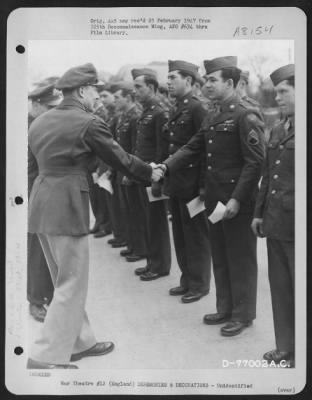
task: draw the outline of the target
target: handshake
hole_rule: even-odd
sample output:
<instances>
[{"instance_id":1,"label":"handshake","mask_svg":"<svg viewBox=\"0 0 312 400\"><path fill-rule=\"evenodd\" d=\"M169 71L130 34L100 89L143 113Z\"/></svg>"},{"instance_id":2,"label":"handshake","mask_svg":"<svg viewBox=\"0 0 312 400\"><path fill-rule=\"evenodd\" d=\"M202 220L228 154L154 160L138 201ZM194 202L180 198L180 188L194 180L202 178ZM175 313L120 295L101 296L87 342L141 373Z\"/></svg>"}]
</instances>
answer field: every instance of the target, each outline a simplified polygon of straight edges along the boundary
<instances>
[{"instance_id":1,"label":"handshake","mask_svg":"<svg viewBox=\"0 0 312 400\"><path fill-rule=\"evenodd\" d=\"M152 174L151 176L152 182L159 182L165 175L167 170L167 166L164 164L156 164L153 162L149 164L152 168Z\"/></svg>"}]
</instances>

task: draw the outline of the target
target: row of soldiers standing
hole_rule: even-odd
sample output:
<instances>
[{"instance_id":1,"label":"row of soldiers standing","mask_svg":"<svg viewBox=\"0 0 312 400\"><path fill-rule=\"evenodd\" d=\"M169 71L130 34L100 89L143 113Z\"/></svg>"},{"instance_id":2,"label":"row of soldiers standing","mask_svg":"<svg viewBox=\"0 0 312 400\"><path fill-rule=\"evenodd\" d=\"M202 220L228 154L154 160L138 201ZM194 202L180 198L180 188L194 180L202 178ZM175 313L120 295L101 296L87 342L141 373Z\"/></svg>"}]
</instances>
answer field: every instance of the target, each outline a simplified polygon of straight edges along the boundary
<instances>
[{"instance_id":1,"label":"row of soldiers standing","mask_svg":"<svg viewBox=\"0 0 312 400\"><path fill-rule=\"evenodd\" d=\"M257 195L258 183L262 173L264 154L264 124L260 110L255 104L237 93L237 85L241 78L236 57L222 57L205 62L207 96L212 100L211 109L207 111L198 97L193 95L193 89L198 81L198 67L185 61L169 61L168 87L170 96L175 99L169 110L157 94L158 84L156 72L148 68L132 70L133 85L126 82L113 84L108 90L114 95L115 117L111 112L103 116L108 123L116 141L128 152L148 163L161 164L166 172L164 182L152 182L151 191L156 198L165 193L170 197L170 207L174 245L181 276L179 286L170 289L170 295L181 296L184 303L196 301L209 293L211 250L217 294L217 313L205 315L204 322L210 324L228 323L220 329L223 336L235 336L251 324L256 315L257 273L256 238L251 229ZM92 184L91 173L96 166L90 166L89 181L94 212L97 219L93 231L98 238L113 231L115 237L108 242L114 247L128 247L120 252L129 262L147 258L147 266L134 270L143 282L169 275L171 264L171 258L167 203L162 201L149 202L146 188L151 183L132 180L100 162L98 173L106 171L111 178L114 191L112 196ZM211 214L219 200L227 206L222 222L209 226L205 212L191 218L185 204L199 195L205 201L207 212ZM287 344L265 356L270 360L293 359L293 336L290 332ZM277 83L289 78L289 70L279 72ZM107 97L107 87L103 87L102 94ZM285 327L285 320L280 323Z\"/></svg>"}]
</instances>

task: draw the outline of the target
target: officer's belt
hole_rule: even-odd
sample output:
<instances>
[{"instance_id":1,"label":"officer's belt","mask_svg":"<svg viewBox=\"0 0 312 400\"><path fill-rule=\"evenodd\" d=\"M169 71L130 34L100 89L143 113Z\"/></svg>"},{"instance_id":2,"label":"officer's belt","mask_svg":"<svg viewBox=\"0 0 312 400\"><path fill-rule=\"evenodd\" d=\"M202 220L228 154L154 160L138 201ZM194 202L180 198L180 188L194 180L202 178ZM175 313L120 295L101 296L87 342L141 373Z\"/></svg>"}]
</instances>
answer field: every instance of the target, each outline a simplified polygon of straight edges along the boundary
<instances>
[{"instance_id":1,"label":"officer's belt","mask_svg":"<svg viewBox=\"0 0 312 400\"><path fill-rule=\"evenodd\" d=\"M56 167L54 168L44 169L40 169L39 172L39 176L49 176L60 177L70 175L75 175L84 176L84 178L87 174L87 171L84 169L72 167Z\"/></svg>"}]
</instances>

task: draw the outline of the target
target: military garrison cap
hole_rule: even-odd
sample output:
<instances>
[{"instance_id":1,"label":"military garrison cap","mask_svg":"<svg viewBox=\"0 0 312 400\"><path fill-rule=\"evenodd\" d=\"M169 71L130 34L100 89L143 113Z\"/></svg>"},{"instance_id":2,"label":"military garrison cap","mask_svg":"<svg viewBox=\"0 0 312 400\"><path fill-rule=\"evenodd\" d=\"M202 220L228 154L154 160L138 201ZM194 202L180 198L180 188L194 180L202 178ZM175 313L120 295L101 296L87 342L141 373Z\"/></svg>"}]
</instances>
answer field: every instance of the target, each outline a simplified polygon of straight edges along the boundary
<instances>
[{"instance_id":1,"label":"military garrison cap","mask_svg":"<svg viewBox=\"0 0 312 400\"><path fill-rule=\"evenodd\" d=\"M28 94L28 98L33 101L47 105L54 106L58 105L62 100L62 97L60 93L56 89L55 91L54 85L49 84L51 85L44 86L40 86Z\"/></svg>"},{"instance_id":2,"label":"military garrison cap","mask_svg":"<svg viewBox=\"0 0 312 400\"><path fill-rule=\"evenodd\" d=\"M59 76L50 76L44 79L44 80L33 83L38 87L46 86L50 85L54 85L55 83L59 78Z\"/></svg>"},{"instance_id":3,"label":"military garrison cap","mask_svg":"<svg viewBox=\"0 0 312 400\"><path fill-rule=\"evenodd\" d=\"M279 83L284 80L291 79L289 78L294 77L295 72L295 68L294 64L290 64L283 66L271 73L270 77L275 87L278 83Z\"/></svg>"},{"instance_id":4,"label":"military garrison cap","mask_svg":"<svg viewBox=\"0 0 312 400\"><path fill-rule=\"evenodd\" d=\"M235 56L227 56L225 57L220 57L210 60L204 60L204 65L206 72L207 75L211 73L215 72L224 68L233 68L233 67L237 68L237 57Z\"/></svg>"},{"instance_id":5,"label":"military garrison cap","mask_svg":"<svg viewBox=\"0 0 312 400\"><path fill-rule=\"evenodd\" d=\"M115 82L112 82L111 85L110 91L113 93L117 92L119 90L125 90L129 91L133 90L134 92L134 86L132 82L126 81L119 81Z\"/></svg>"},{"instance_id":6,"label":"military garrison cap","mask_svg":"<svg viewBox=\"0 0 312 400\"><path fill-rule=\"evenodd\" d=\"M83 65L72 68L65 72L63 76L56 82L55 87L60 90L69 89L74 89L83 86L98 86L103 85L103 82L100 82L97 77L97 72L95 68L92 63L88 63Z\"/></svg>"},{"instance_id":7,"label":"military garrison cap","mask_svg":"<svg viewBox=\"0 0 312 400\"><path fill-rule=\"evenodd\" d=\"M246 71L241 71L240 76L241 79L245 80L245 81L248 85L249 79L249 75L250 75L249 71L248 71L244 70Z\"/></svg>"},{"instance_id":8,"label":"military garrison cap","mask_svg":"<svg viewBox=\"0 0 312 400\"><path fill-rule=\"evenodd\" d=\"M133 79L135 79L139 76L143 76L143 75L149 78L153 79L157 81L158 80L156 71L153 70L149 68L139 68L141 69L135 68L137 69L132 69L131 72Z\"/></svg>"},{"instance_id":9,"label":"military garrison cap","mask_svg":"<svg viewBox=\"0 0 312 400\"><path fill-rule=\"evenodd\" d=\"M169 60L168 62L169 66L169 72L175 71L179 71L186 74L192 76L195 80L198 74L198 69L199 67L192 63L180 60L176 60L176 61Z\"/></svg>"},{"instance_id":10,"label":"military garrison cap","mask_svg":"<svg viewBox=\"0 0 312 400\"><path fill-rule=\"evenodd\" d=\"M200 75L198 72L195 78L195 80L198 84L199 82L200 87L202 87L205 83L206 82L204 78L200 76Z\"/></svg>"}]
</instances>

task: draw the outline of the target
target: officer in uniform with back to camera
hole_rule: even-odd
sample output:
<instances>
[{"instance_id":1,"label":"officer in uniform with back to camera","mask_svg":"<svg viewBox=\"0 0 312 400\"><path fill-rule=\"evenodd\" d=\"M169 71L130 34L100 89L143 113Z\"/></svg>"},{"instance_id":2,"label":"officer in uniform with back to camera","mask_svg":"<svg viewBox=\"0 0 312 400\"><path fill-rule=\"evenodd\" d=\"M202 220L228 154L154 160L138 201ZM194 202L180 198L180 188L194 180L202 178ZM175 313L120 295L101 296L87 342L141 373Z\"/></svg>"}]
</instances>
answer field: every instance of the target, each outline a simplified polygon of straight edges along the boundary
<instances>
[{"instance_id":1,"label":"officer in uniform with back to camera","mask_svg":"<svg viewBox=\"0 0 312 400\"><path fill-rule=\"evenodd\" d=\"M85 311L88 284L89 260L88 234L89 230L89 198L87 176L87 167L96 155L113 167L134 178L146 181L160 178L161 174L159 170L126 153L114 140L106 124L92 113L99 98L96 88L98 83L96 70L91 63L69 69L56 83L56 87L63 92L64 100L58 107L42 115L33 122L29 134L29 166L30 176L36 177L29 200L29 233L38 234L49 268L54 286L54 295L40 333L30 351L27 367L36 369L75 368L69 361L77 361L84 357L104 355L113 350L114 346L113 342L97 342Z\"/></svg>"},{"instance_id":2,"label":"officer in uniform with back to camera","mask_svg":"<svg viewBox=\"0 0 312 400\"><path fill-rule=\"evenodd\" d=\"M29 302L29 310L34 319L40 322L43 322L46 315L46 311L45 304L49 305L53 296L53 285L48 267L37 235L28 233L28 243L27 278L27 298ZM36 89L29 93L28 98L31 102L31 107L28 118L29 127L33 121L42 114L57 106L62 100L61 93L55 89L53 83L48 84L39 82L38 81ZM32 187L32 178L29 174L28 195L29 197Z\"/></svg>"},{"instance_id":3,"label":"officer in uniform with back to camera","mask_svg":"<svg viewBox=\"0 0 312 400\"><path fill-rule=\"evenodd\" d=\"M169 290L171 296L181 296L182 303L191 303L208 294L210 287L211 261L208 221L205 213L203 212L191 218L186 204L198 196L200 183L201 165L200 158L189 163L186 167L171 174L165 181L165 191L170 197L170 206L172 217L172 229L175 248L178 264L181 271L180 285ZM169 155L173 155L176 151L189 141L199 130L203 119L206 113L199 99L193 95L192 87L198 75L198 67L191 63L180 60L175 61L169 61L168 86L169 92L176 100L176 104L170 113L168 125L169 141Z\"/></svg>"},{"instance_id":4,"label":"officer in uniform with back to camera","mask_svg":"<svg viewBox=\"0 0 312 400\"><path fill-rule=\"evenodd\" d=\"M237 58L229 56L204 61L206 72L206 84L207 92L211 99L218 102L220 109L207 115L200 130L189 142L170 158L165 161L169 176L201 156L202 150L206 152L205 201L208 215L214 210L218 202L225 204L225 212L222 221L210 225L210 235L212 247L213 267L216 285L217 313L205 315L204 322L209 325L229 322L220 329L223 336L233 336L240 333L251 324L256 315L257 279L257 267L256 238L250 226L264 159L263 128L263 120L257 109L242 101L234 89L240 77L240 71L237 67Z\"/></svg>"},{"instance_id":5,"label":"officer in uniform with back to camera","mask_svg":"<svg viewBox=\"0 0 312 400\"><path fill-rule=\"evenodd\" d=\"M294 64L289 64L274 71L270 76L276 90L276 100L285 118L273 127L268 145L266 161L263 177L257 200L252 227L256 235L260 237L267 237L268 261L268 268L272 302L276 349L264 353L264 359L270 362L281 363L282 361L289 366L294 366L295 328L294 291L294 251L295 237L294 228L295 224L294 205L294 178L295 168L294 164L295 150L295 126L294 122L295 106L295 99Z\"/></svg>"}]
</instances>

